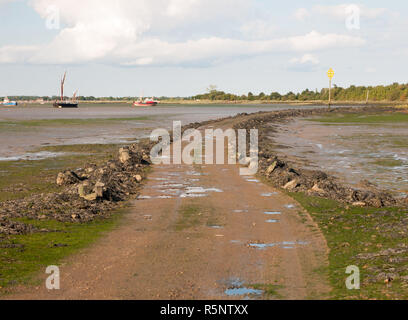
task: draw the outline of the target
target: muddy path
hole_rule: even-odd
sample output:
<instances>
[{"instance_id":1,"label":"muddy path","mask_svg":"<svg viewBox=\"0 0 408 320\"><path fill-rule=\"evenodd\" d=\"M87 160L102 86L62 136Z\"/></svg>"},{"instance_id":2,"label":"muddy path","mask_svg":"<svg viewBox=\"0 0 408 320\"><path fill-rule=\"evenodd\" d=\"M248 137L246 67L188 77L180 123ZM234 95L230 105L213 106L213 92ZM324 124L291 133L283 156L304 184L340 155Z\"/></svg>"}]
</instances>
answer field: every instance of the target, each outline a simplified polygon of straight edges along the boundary
<instances>
[{"instance_id":1,"label":"muddy path","mask_svg":"<svg viewBox=\"0 0 408 320\"><path fill-rule=\"evenodd\" d=\"M67 259L60 265L61 275L61 289L52 291L45 289L46 273L42 277L42 285L34 288L17 288L7 299L245 299L309 299L327 297L329 290L324 274L315 272L327 266L327 246L324 238L311 218L290 197L252 177L244 177L239 175L239 166L223 165L158 165L154 167L138 199L133 201L120 226L90 247ZM228 126L232 124L227 121L219 125Z\"/></svg>"}]
</instances>

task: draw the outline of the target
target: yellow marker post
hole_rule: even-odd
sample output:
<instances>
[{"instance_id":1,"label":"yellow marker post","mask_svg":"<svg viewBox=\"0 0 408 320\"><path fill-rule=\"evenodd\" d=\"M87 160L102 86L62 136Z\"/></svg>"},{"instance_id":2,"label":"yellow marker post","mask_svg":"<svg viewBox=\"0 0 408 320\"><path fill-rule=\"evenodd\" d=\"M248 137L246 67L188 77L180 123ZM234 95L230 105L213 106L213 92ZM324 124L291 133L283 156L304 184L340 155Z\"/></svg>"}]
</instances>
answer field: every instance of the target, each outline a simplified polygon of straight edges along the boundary
<instances>
[{"instance_id":1,"label":"yellow marker post","mask_svg":"<svg viewBox=\"0 0 408 320\"><path fill-rule=\"evenodd\" d=\"M332 79L334 76L334 71L331 67L328 72L327 73L327 74L329 78L329 109L331 105L331 91L332 83Z\"/></svg>"}]
</instances>

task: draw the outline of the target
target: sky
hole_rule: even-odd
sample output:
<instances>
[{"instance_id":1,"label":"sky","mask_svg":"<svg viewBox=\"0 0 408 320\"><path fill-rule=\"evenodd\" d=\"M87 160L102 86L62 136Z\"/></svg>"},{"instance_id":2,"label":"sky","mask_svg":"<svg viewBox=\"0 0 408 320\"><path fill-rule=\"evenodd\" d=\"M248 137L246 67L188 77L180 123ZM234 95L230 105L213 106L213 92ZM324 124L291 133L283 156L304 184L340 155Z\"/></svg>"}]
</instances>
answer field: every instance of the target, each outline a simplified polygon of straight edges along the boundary
<instances>
[{"instance_id":1,"label":"sky","mask_svg":"<svg viewBox=\"0 0 408 320\"><path fill-rule=\"evenodd\" d=\"M257 0L0 0L0 95L58 95L59 81L64 71L68 72L66 86L67 93L79 90L81 96L189 96L205 92L209 85L216 85L219 90L238 94L301 91L305 89L318 90L328 86L327 70L332 67L335 72L334 82L337 86L390 84L394 82L407 83L408 65L407 19L408 2L403 0L346 2L331 0L294 0L288 1Z\"/></svg>"}]
</instances>

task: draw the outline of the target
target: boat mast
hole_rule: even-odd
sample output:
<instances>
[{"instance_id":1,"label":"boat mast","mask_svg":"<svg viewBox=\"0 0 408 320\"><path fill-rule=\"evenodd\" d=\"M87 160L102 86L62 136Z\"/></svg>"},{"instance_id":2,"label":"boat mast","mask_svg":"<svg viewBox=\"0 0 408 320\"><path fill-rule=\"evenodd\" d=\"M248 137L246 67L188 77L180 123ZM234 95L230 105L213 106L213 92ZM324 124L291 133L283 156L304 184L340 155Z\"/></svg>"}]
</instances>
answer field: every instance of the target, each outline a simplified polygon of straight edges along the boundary
<instances>
[{"instance_id":1,"label":"boat mast","mask_svg":"<svg viewBox=\"0 0 408 320\"><path fill-rule=\"evenodd\" d=\"M64 86L66 78L66 72L65 72L63 77L61 81L61 101L65 100L63 99L64 95Z\"/></svg>"}]
</instances>

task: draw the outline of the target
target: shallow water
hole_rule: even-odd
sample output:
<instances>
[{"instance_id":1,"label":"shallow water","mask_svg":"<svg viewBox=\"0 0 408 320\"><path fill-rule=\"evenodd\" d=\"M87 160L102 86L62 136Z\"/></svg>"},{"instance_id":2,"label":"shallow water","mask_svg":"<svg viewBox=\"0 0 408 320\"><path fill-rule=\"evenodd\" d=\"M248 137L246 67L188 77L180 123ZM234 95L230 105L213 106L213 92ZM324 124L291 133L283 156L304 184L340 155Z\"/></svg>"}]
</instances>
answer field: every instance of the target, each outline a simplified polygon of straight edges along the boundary
<instances>
[{"instance_id":1,"label":"shallow water","mask_svg":"<svg viewBox=\"0 0 408 320\"><path fill-rule=\"evenodd\" d=\"M0 157L19 156L40 147L45 144L58 145L85 144L97 144L128 143L144 137L149 137L151 130L159 128L171 129L173 121L182 121L182 125L190 123L217 119L231 116L244 112L250 113L255 112L299 108L286 105L203 105L198 106L176 105L163 105L147 108L136 108L123 104L83 104L77 109L55 109L49 105L12 108L0 108L0 134ZM80 125L58 125L50 121L34 127L19 124L18 121L44 120L54 120L56 119L110 119L106 122L98 122ZM133 119L139 117L147 117L146 120ZM115 117L119 121L112 121Z\"/></svg>"},{"instance_id":2,"label":"shallow water","mask_svg":"<svg viewBox=\"0 0 408 320\"><path fill-rule=\"evenodd\" d=\"M279 129L274 136L276 143L280 145L277 150L282 156L287 156L291 160L299 163L304 167L311 169L324 171L334 175L351 185L358 186L363 179L376 184L381 188L392 192L396 195L405 196L408 192L408 123L391 123L370 125L364 124L353 125L335 124L328 125L304 120L294 120Z\"/></svg>"}]
</instances>

